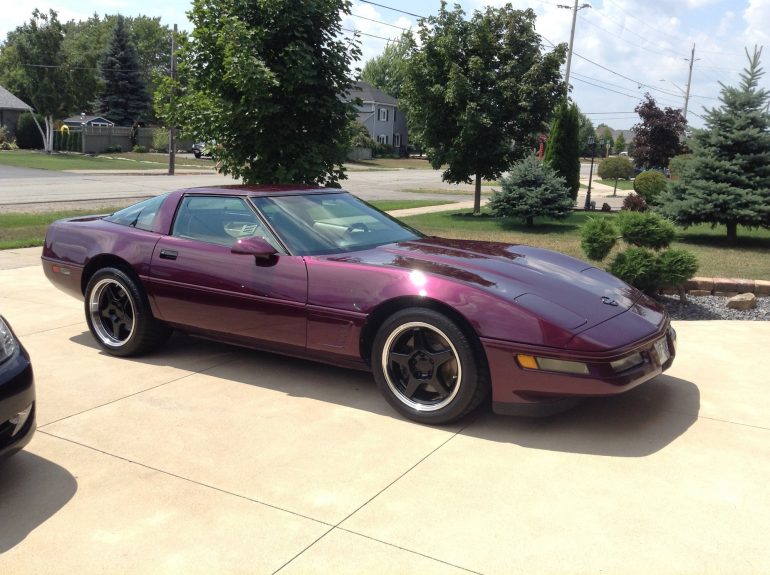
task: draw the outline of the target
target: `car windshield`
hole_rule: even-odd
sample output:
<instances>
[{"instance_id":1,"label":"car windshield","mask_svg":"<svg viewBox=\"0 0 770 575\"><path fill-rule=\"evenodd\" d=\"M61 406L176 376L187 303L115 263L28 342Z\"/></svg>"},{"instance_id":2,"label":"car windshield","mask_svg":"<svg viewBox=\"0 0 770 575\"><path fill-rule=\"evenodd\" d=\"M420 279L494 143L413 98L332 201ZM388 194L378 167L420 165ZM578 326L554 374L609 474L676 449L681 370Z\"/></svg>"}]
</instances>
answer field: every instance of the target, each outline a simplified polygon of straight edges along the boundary
<instances>
[{"instance_id":1,"label":"car windshield","mask_svg":"<svg viewBox=\"0 0 770 575\"><path fill-rule=\"evenodd\" d=\"M337 193L254 197L250 198L291 252L297 255L318 255L360 250L391 243L413 240L423 237L420 233L348 193Z\"/></svg>"}]
</instances>

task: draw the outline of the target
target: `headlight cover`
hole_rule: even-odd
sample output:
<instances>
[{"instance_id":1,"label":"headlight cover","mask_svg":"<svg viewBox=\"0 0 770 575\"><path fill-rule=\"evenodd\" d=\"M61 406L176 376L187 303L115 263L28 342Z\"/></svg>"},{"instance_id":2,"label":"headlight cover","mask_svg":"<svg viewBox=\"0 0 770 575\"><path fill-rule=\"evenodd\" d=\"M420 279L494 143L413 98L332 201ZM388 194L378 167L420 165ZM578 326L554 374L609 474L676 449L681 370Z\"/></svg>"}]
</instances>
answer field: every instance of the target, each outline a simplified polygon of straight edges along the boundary
<instances>
[{"instance_id":1,"label":"headlight cover","mask_svg":"<svg viewBox=\"0 0 770 575\"><path fill-rule=\"evenodd\" d=\"M16 349L17 345L16 341L7 324L0 317L0 364L12 356Z\"/></svg>"}]
</instances>

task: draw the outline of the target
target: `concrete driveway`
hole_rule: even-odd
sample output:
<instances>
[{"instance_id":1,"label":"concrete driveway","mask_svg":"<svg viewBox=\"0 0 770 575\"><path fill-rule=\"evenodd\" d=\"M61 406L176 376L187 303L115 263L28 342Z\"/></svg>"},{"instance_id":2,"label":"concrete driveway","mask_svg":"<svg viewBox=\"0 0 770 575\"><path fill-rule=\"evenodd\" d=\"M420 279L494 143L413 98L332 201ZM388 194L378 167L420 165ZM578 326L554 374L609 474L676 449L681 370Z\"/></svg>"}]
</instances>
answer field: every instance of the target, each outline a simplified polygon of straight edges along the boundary
<instances>
[{"instance_id":1,"label":"concrete driveway","mask_svg":"<svg viewBox=\"0 0 770 575\"><path fill-rule=\"evenodd\" d=\"M588 402L565 414L540 421L498 417L483 408L476 417L450 427L430 428L401 419L385 404L368 375L177 336L161 352L139 359L116 359L99 352L86 329L81 303L49 287L37 263L38 249L0 253L0 311L8 318L32 356L38 391L38 433L25 451L0 464L0 573L260 574L265 573L641 573L767 573L770 568L770 402L763 359L770 339L770 322L678 322L679 358L669 373L621 397Z\"/></svg>"}]
</instances>

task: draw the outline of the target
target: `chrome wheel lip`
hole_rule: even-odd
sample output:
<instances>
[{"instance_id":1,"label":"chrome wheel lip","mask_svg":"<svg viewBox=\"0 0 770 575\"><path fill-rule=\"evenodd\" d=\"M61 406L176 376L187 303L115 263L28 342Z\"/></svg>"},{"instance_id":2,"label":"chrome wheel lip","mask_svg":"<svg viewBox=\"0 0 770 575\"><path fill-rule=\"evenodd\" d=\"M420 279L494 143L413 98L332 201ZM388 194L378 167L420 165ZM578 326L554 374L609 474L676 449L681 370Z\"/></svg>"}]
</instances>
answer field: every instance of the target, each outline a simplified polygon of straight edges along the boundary
<instances>
[{"instance_id":1,"label":"chrome wheel lip","mask_svg":"<svg viewBox=\"0 0 770 575\"><path fill-rule=\"evenodd\" d=\"M390 334L384 344L381 356L381 367L386 382L393 394L401 403L419 412L433 412L441 410L450 404L456 397L462 384L462 365L456 348L450 339L443 331L428 323L416 321L402 324ZM406 332L416 328L427 329L440 336L451 350L455 360L457 368L456 382L450 394L443 400L437 403L422 403L405 396L393 380L390 373L390 354L393 343Z\"/></svg>"},{"instance_id":2,"label":"chrome wheel lip","mask_svg":"<svg viewBox=\"0 0 770 575\"><path fill-rule=\"evenodd\" d=\"M89 302L89 308L90 322L96 335L101 343L108 347L114 348L118 348L122 347L128 343L134 334L135 330L133 327L129 332L127 337L120 339L114 337L104 324L104 320L101 315L102 307L102 299L106 291L110 286L114 286L126 295L126 299L129 305L132 318L135 323L136 313L133 299L129 292L123 284L117 280L112 278L105 278L96 283L90 293Z\"/></svg>"}]
</instances>

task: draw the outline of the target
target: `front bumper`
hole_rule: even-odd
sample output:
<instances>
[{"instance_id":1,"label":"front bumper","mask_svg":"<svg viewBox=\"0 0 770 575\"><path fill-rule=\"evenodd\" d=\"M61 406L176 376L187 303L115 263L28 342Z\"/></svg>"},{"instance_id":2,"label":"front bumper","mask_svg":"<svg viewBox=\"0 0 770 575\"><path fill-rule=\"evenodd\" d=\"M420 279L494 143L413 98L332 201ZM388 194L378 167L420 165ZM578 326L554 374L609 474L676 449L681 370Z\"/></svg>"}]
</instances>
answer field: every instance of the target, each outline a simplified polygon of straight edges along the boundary
<instances>
[{"instance_id":1,"label":"front bumper","mask_svg":"<svg viewBox=\"0 0 770 575\"><path fill-rule=\"evenodd\" d=\"M8 456L23 448L31 439L35 430L35 395L33 371L27 352L16 339L16 348L12 355L0 364L0 458ZM23 414L23 423L19 424L19 414Z\"/></svg>"},{"instance_id":2,"label":"front bumper","mask_svg":"<svg viewBox=\"0 0 770 575\"><path fill-rule=\"evenodd\" d=\"M547 415L561 411L573 405L581 398L616 395L627 391L657 376L670 367L676 355L676 333L667 322L657 331L648 337L625 346L604 352L579 352L561 349L526 346L491 340L481 340L487 356L491 376L493 409L496 413L519 415ZM516 359L517 354L528 354L535 356L584 363L588 369L588 373L579 375L539 369L527 369L520 366ZM619 371L612 366L612 362L617 362L635 354L641 355L641 363L630 368ZM660 342L657 349L655 343L664 341L669 354L668 358L659 356Z\"/></svg>"}]
</instances>

